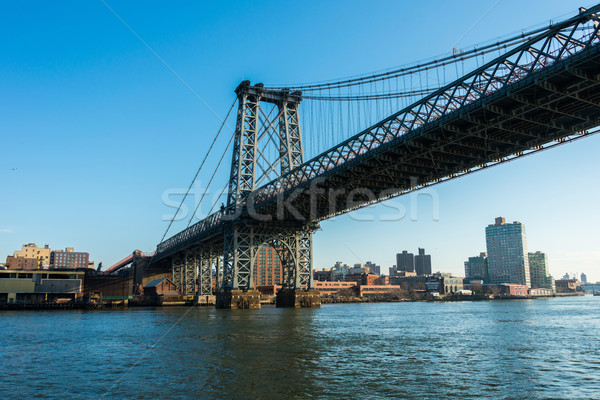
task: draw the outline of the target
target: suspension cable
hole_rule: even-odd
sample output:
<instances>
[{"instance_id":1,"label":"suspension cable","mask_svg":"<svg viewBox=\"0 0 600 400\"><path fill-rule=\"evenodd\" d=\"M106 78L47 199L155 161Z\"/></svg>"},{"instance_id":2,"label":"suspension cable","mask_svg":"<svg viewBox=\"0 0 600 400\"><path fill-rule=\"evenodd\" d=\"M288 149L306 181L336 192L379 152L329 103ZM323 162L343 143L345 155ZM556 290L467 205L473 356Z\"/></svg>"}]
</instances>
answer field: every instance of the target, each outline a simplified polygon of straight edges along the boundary
<instances>
[{"instance_id":1,"label":"suspension cable","mask_svg":"<svg viewBox=\"0 0 600 400\"><path fill-rule=\"evenodd\" d=\"M335 101L351 101L374 100L389 99L410 97L429 94L438 89L438 86L433 88L416 90L412 91L403 92L387 93L382 93L368 94L353 96L303 96L303 100L312 100Z\"/></svg>"},{"instance_id":2,"label":"suspension cable","mask_svg":"<svg viewBox=\"0 0 600 400\"><path fill-rule=\"evenodd\" d=\"M288 89L291 90L314 91L329 88L336 88L360 85L372 82L394 78L462 61L517 44L525 42L538 33L550 29L547 25L503 40L499 40L493 43L465 51L458 52L442 58L433 60L407 67L397 68L393 70L384 72L365 75L329 82L291 86L284 86L280 85L265 87L265 89L274 90Z\"/></svg>"},{"instance_id":3,"label":"suspension cable","mask_svg":"<svg viewBox=\"0 0 600 400\"><path fill-rule=\"evenodd\" d=\"M177 209L159 243L163 242L170 228L175 220L191 189L203 167L210 153L222 130L225 125L228 118L236 103L237 98L233 103L222 123L221 127L219 129L204 158L194 177Z\"/></svg>"},{"instance_id":4,"label":"suspension cable","mask_svg":"<svg viewBox=\"0 0 600 400\"><path fill-rule=\"evenodd\" d=\"M194 211L189 220L186 228L189 227L192 221L196 214L196 213L209 189L212 182L218 170L219 169L224 158L227 153L230 146L235 136L235 132L231 137L228 143L226 148L221 156L221 157L214 171L213 172L206 189L203 193L200 200L197 205Z\"/></svg>"}]
</instances>

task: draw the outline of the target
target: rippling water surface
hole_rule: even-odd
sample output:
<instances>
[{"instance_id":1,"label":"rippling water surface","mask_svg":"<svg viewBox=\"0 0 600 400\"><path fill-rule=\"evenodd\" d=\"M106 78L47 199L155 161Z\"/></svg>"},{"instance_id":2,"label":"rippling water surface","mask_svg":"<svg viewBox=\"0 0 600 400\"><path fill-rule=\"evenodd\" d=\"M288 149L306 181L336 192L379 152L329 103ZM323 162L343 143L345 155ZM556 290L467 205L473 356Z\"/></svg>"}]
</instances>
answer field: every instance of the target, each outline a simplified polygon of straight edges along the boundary
<instances>
[{"instance_id":1,"label":"rippling water surface","mask_svg":"<svg viewBox=\"0 0 600 400\"><path fill-rule=\"evenodd\" d=\"M355 399L388 397L413 399L464 398L564 399L600 398L600 296L540 300L444 303L395 303L326 305L319 309L281 309L266 307L258 311L230 311L205 308L138 309L94 311L0 312L0 398L149 398L172 399L195 398L233 398L237 399L278 398Z\"/></svg>"}]
</instances>

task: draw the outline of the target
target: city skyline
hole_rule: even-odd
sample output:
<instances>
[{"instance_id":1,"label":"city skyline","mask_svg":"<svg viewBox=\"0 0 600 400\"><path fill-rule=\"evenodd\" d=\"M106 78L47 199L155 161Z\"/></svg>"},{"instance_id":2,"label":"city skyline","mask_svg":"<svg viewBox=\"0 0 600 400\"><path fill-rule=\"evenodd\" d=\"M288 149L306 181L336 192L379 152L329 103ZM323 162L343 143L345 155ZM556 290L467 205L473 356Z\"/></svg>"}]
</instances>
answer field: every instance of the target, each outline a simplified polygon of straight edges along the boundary
<instances>
[{"instance_id":1,"label":"city skyline","mask_svg":"<svg viewBox=\"0 0 600 400\"><path fill-rule=\"evenodd\" d=\"M205 151L204 146L214 136L220 121L193 95L101 4L70 6L87 18L75 19L61 9L43 9L30 16L7 6L2 37L16 37L6 47L0 85L6 95L1 104L7 112L0 116L6 153L0 162L4 194L1 199L0 250L4 257L26 242L48 243L57 248L72 246L89 250L92 259L107 267L137 249L154 250L168 224L162 217L174 211L164 204L164 192L187 186ZM465 258L486 251L482 231L492 218L503 214L509 221L520 220L528 227L529 249L547 253L550 273L557 278L567 272L585 272L590 281L600 281L597 225L600 219L593 211L599 194L598 179L600 137L596 136L426 189L437 196L437 211L430 196L408 195L322 223L314 238L314 267L320 269L340 259L350 264L372 261L385 269L401 249L425 247L434 260L433 269L461 275ZM340 40L365 16L346 10L348 21L337 21L338 33L331 33L326 11L310 4L284 23L296 28L313 21L317 31L292 39L299 49L283 53L292 62L276 62L272 50L285 48L282 39L270 37L263 28L256 34L265 49L250 51L234 41L235 26L246 18L225 6L193 7L188 11L195 16L209 10L212 19L179 18L168 24L159 18L166 10L114 5L114 10L219 114L224 115L233 98L233 89L243 77L256 82L297 82L339 77L402 65L496 37L567 14L573 15L581 4L577 2L544 2L544 9L513 15L514 2L487 2L459 8L436 3L441 15L429 15L426 29L419 23L372 25L370 32L353 32L349 44ZM426 5L396 5L398 12L426 13ZM375 222L363 219L402 215L396 205L406 212L400 220ZM373 20L384 17L381 11L392 3L365 11ZM259 5L257 12L283 13L275 4ZM417 31L421 36L412 43L398 44L398 39ZM48 15L65 29L59 32L46 20ZM376 57L390 46L399 50L384 57ZM174 226L168 236L185 226L186 220ZM450 18L459 22L456 27L441 23ZM411 196L417 196L418 211L411 206ZM356 48L366 55L360 58L353 55ZM34 148L23 151L23 143L31 143ZM220 44L206 44L205 37ZM207 57L214 65L203 65Z\"/></svg>"}]
</instances>

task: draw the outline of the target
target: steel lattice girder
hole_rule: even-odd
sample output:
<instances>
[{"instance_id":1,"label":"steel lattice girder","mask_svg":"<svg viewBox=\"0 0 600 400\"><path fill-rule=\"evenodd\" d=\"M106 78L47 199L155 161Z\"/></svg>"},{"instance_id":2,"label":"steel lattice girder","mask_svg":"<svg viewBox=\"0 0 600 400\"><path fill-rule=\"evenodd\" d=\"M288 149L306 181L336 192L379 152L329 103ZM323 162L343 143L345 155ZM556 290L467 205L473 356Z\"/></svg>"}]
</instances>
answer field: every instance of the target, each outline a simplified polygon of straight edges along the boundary
<instances>
[{"instance_id":1,"label":"steel lattice girder","mask_svg":"<svg viewBox=\"0 0 600 400\"><path fill-rule=\"evenodd\" d=\"M271 245L276 251L281 261L283 270L282 281L283 288L288 289L313 288L312 259L312 229L305 229L297 231L279 226L257 226L242 224L238 224L227 228L224 244L224 277L221 289L253 289L257 255L260 247L265 244Z\"/></svg>"},{"instance_id":2,"label":"steel lattice girder","mask_svg":"<svg viewBox=\"0 0 600 400\"><path fill-rule=\"evenodd\" d=\"M184 295L185 289L185 280L184 275L185 263L185 259L184 254L180 252L173 255L172 260L172 281L177 287L179 293Z\"/></svg>"},{"instance_id":3,"label":"steel lattice girder","mask_svg":"<svg viewBox=\"0 0 600 400\"><path fill-rule=\"evenodd\" d=\"M196 295L196 285L198 274L199 254L197 249L193 249L185 251L184 276L183 274L184 280L183 285L184 289L182 295Z\"/></svg>"},{"instance_id":4,"label":"steel lattice girder","mask_svg":"<svg viewBox=\"0 0 600 400\"><path fill-rule=\"evenodd\" d=\"M335 187L328 180L361 165L365 165L382 153L427 133L446 128L445 124L462 116L484 110L496 102L501 103L506 101L512 93L525 92L530 88L554 78L558 81L577 77L584 81L588 89L597 84L593 78L597 67L599 40L597 18L590 12L562 23L453 83L337 146L331 150L309 161L290 173L258 189L260 193L255 209L269 209L266 213L273 212L273 204L279 195L284 197L299 188L307 187L316 179L322 177L327 181L320 187ZM556 139L552 135L566 137L596 126L599 108L582 96L574 100L583 99L577 105L585 111L578 116L578 121L571 121L561 124L546 124L545 129L551 128L559 130L536 141L528 141L532 148ZM512 142L512 148L504 147L499 151L491 152L475 163L460 161L455 172L443 168L436 181L489 162L528 150L528 147ZM316 220L326 219L333 214L323 211ZM396 182L388 180L385 184L388 189ZM400 194L411 188L401 188L394 195ZM537 130L541 117L531 128ZM536 108L530 105L530 111L535 114ZM342 209L335 212L346 212L351 209ZM583 36L574 40L575 33ZM581 114L585 117L585 122L581 122ZM435 140L439 143L441 138L437 135ZM581 31L582 26L586 26L587 31ZM524 122L536 122L530 118ZM353 186L352 182L346 181L348 186ZM374 187L379 191L385 188ZM419 179L419 188L423 182ZM298 204L306 200L299 199ZM587 96L594 96L588 91ZM368 184L361 187L370 188Z\"/></svg>"},{"instance_id":5,"label":"steel lattice girder","mask_svg":"<svg viewBox=\"0 0 600 400\"><path fill-rule=\"evenodd\" d=\"M217 284L221 281L220 276L221 266L220 266L223 249L210 244L202 244L199 249L199 264L198 289L197 293L201 296L208 295L212 295L213 291L212 279L213 277L213 267L217 273Z\"/></svg>"}]
</instances>

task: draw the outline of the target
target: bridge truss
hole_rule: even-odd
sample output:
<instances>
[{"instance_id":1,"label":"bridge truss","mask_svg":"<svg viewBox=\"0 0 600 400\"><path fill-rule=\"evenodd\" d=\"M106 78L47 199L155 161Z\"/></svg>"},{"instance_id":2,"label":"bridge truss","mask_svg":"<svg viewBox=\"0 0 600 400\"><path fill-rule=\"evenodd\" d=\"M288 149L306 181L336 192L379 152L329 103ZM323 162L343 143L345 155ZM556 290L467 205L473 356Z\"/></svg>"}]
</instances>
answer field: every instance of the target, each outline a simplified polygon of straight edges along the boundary
<instances>
[{"instance_id":1,"label":"bridge truss","mask_svg":"<svg viewBox=\"0 0 600 400\"><path fill-rule=\"evenodd\" d=\"M312 234L319 221L377 202L589 135L600 123L600 21L597 15L600 5L540 32L522 44L312 159L304 163L298 113L301 94L290 90L271 90L244 82L237 88L238 110L227 206L156 246L156 261L170 257L175 260L180 253L195 247L201 269L216 268L219 287L223 290L252 289L257 249L262 243L269 243L277 250L284 266L284 286L295 289L312 286ZM278 158L269 161L262 149L266 141L278 145ZM260 104L274 105L276 116L264 112ZM275 178L262 182L275 173ZM346 200L352 192L352 202Z\"/></svg>"}]
</instances>

